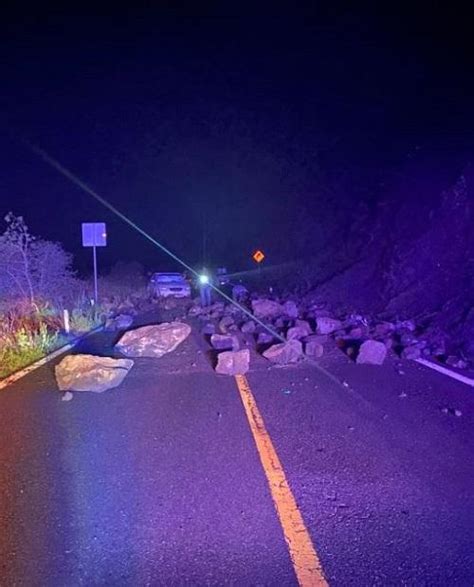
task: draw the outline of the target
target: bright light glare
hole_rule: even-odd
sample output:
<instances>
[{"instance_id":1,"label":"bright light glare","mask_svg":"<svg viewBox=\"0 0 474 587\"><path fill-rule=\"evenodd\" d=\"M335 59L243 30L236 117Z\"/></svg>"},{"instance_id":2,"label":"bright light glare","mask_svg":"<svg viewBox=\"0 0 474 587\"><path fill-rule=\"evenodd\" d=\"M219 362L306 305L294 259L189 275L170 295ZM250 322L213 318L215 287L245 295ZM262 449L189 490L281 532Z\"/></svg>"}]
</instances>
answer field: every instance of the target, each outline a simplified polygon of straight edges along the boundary
<instances>
[{"instance_id":1,"label":"bright light glare","mask_svg":"<svg viewBox=\"0 0 474 587\"><path fill-rule=\"evenodd\" d=\"M194 269L149 234L92 189L80 179L63 166L56 160L40 148L26 140L22 140L31 150L57 171L95 199L148 240L176 261L193 275L198 275ZM214 285L209 284L211 288L220 294L226 300L263 327L277 339L284 343L286 340L283 335L276 331L253 314L245 307L241 305L230 297L224 292ZM325 369L311 360L311 364L335 383L341 386L343 385L338 379ZM206 275L200 275L198 280L202 283L209 283L209 277Z\"/></svg>"}]
</instances>

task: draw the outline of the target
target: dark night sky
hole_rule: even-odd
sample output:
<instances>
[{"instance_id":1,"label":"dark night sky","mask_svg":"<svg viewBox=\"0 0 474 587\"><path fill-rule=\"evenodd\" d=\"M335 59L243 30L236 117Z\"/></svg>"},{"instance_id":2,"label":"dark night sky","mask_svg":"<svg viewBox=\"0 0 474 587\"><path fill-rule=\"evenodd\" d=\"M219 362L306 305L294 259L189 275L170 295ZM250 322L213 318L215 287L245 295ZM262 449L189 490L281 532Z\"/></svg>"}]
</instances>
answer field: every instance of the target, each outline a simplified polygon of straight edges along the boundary
<instances>
[{"instance_id":1,"label":"dark night sky","mask_svg":"<svg viewBox=\"0 0 474 587\"><path fill-rule=\"evenodd\" d=\"M417 8L384 15L365 10L340 12L328 9L310 15L264 14L241 17L205 13L193 16L165 11L102 16L51 12L15 14L2 23L2 56L0 212L23 213L34 234L60 242L76 256L79 269L90 260L79 247L80 221L104 220L109 223L109 248L101 255L107 265L118 259L140 261L153 268L169 266L163 255L33 155L16 139L22 135L43 147L143 227L191 263L200 263L204 226L210 263L244 267L253 247L263 247L274 262L288 258L291 240L301 219L301 210L324 218L324 188L347 166L372 174L399 161L419 145L444 145L448 151L464 147L472 137L472 56L469 52L467 17L458 9L447 15L420 4ZM344 202L356 202L362 192L355 187L346 193Z\"/></svg>"}]
</instances>

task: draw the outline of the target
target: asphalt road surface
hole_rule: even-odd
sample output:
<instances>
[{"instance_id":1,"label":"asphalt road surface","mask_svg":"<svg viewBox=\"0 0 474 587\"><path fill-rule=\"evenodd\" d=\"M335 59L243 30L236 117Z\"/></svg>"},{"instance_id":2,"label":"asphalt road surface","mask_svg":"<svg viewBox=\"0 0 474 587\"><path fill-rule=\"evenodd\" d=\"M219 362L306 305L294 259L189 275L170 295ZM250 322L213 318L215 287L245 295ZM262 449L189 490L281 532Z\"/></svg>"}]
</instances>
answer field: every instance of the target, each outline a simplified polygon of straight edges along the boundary
<instances>
[{"instance_id":1,"label":"asphalt road surface","mask_svg":"<svg viewBox=\"0 0 474 587\"><path fill-rule=\"evenodd\" d=\"M76 393L72 402L61 402L53 374L55 360L0 392L0 585L63 586L88 585L298 585L298 579L235 378L215 375L205 339L196 331L175 352L158 359L139 359L121 386L102 394ZM253 353L248 382L329 586L474 586L473 389L415 363L389 360L381 367L356 365L334 348L320 363L346 384L336 385L308 363L278 369ZM74 351L109 355L115 335L97 334Z\"/></svg>"}]
</instances>

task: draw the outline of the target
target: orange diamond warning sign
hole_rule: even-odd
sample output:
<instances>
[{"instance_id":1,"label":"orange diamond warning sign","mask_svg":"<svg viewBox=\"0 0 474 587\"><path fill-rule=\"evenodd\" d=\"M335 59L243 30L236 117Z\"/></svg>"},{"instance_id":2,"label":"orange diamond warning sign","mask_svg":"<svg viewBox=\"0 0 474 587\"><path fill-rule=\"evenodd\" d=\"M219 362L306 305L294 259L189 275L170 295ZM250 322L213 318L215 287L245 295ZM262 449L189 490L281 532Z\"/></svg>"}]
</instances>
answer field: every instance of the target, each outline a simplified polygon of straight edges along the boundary
<instances>
[{"instance_id":1,"label":"orange diamond warning sign","mask_svg":"<svg viewBox=\"0 0 474 587\"><path fill-rule=\"evenodd\" d=\"M264 260L265 256L263 252L260 250L258 250L254 252L253 257L256 263L260 263Z\"/></svg>"}]
</instances>

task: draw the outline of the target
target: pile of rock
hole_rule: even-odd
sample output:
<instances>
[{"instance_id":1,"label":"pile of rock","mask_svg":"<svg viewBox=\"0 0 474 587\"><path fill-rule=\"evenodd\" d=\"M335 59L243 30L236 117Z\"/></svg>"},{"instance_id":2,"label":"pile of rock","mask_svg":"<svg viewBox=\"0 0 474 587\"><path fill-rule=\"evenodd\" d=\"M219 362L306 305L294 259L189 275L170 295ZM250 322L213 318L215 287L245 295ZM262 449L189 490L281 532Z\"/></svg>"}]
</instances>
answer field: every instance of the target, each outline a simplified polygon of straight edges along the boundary
<instances>
[{"instance_id":1,"label":"pile of rock","mask_svg":"<svg viewBox=\"0 0 474 587\"><path fill-rule=\"evenodd\" d=\"M323 303L287 295L280 297L258 297L253 295L248 308L255 317L255 321L233 305L218 302L203 310L197 303L190 308L189 315L197 318L203 323L202 332L218 341L217 335L231 336L227 340L225 352L238 352L236 341L239 337L255 345L265 358L277 364L292 363L305 356L314 359L322 357L328 342L332 341L358 364L382 364L390 351L401 358L414 360L423 357L436 357L459 369L468 365L463 357L446 355L445 337L440 333L422 327L411 320L388 321L358 314L333 313ZM213 348L218 349L211 341Z\"/></svg>"},{"instance_id":2,"label":"pile of rock","mask_svg":"<svg viewBox=\"0 0 474 587\"><path fill-rule=\"evenodd\" d=\"M336 316L320 303L298 303L293 299L271 299L261 298L252 300L252 307L256 315L280 336L284 337L288 342L293 340L300 341L305 355L314 358L320 358L323 354L326 343L331 339L359 364L365 363L381 365L390 351L401 358L413 360L424 357L434 357L458 368L464 368L469 365L463 356L446 355L446 336L441 332L422 327L411 320L400 320L392 322L358 314L340 314ZM271 335L259 326L250 326L246 320L241 326L242 332L246 334L251 332L257 334L257 345L264 346L276 342ZM277 354L282 351L279 340L276 348L271 351Z\"/></svg>"}]
</instances>

